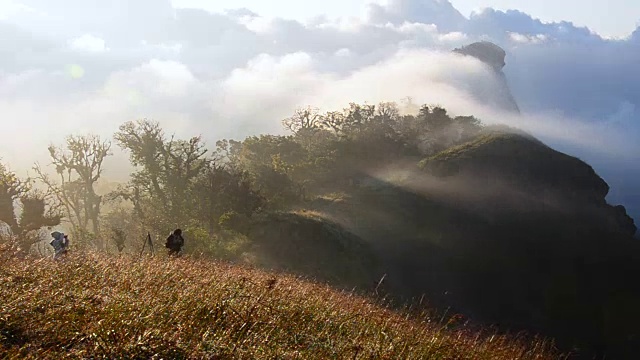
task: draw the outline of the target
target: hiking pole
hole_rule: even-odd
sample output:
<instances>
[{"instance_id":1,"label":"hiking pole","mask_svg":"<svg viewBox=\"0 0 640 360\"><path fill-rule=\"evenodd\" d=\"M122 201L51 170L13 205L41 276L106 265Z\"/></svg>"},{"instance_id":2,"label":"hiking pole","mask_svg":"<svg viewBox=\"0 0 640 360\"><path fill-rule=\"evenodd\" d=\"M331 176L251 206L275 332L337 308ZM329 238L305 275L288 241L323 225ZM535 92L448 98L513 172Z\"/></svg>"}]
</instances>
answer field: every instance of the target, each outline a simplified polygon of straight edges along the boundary
<instances>
[{"instance_id":1,"label":"hiking pole","mask_svg":"<svg viewBox=\"0 0 640 360\"><path fill-rule=\"evenodd\" d=\"M147 240L150 246L151 254L153 257L155 252L154 250L154 246L149 232L148 231Z\"/></svg>"},{"instance_id":2,"label":"hiking pole","mask_svg":"<svg viewBox=\"0 0 640 360\"><path fill-rule=\"evenodd\" d=\"M145 237L142 250L141 249L140 257L142 256L147 245L148 244L150 249L150 253L153 257L155 253L153 244L150 233L148 231L147 237Z\"/></svg>"}]
</instances>

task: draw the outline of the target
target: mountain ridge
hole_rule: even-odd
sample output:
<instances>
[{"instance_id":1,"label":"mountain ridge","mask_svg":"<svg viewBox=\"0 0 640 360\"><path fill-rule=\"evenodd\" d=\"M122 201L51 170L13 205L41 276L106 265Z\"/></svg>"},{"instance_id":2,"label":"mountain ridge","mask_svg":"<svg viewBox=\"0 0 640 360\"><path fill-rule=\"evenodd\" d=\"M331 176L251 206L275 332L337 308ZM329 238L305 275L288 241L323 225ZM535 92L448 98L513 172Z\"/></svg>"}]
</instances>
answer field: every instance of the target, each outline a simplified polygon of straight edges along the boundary
<instances>
[{"instance_id":1,"label":"mountain ridge","mask_svg":"<svg viewBox=\"0 0 640 360\"><path fill-rule=\"evenodd\" d=\"M613 311L610 295L612 291L640 301L640 288L631 281L621 280L632 274L640 274L640 245L632 239L636 226L623 207L608 204L605 199L609 187L589 165L578 159L556 151L528 134L488 130L467 142L427 158L408 171L406 165L362 175L353 188L337 198L320 198L300 207L352 233L370 247L380 266L369 270L378 276L386 273L383 289L400 303L424 296L441 311L448 309L485 324L499 324L503 330L524 330L553 336L565 350L578 343L584 354L603 353L628 355L637 349L631 340L624 345L616 344L609 336L639 336L638 332L623 325L628 319L620 313L605 320L618 328L603 327L590 321L599 314ZM279 233L284 238L296 236L307 227L296 230L294 225L290 233ZM586 306L584 298L598 296ZM566 294L562 288L571 288L576 293Z\"/></svg>"}]
</instances>

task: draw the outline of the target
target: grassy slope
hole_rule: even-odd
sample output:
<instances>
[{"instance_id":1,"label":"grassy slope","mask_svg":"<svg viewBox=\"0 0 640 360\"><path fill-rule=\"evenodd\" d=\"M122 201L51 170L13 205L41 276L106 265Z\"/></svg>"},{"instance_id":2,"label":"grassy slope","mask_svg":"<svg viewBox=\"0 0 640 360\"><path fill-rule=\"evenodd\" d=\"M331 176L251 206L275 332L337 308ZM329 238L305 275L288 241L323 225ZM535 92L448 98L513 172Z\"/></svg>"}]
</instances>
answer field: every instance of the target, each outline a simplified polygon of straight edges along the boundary
<instances>
[{"instance_id":1,"label":"grassy slope","mask_svg":"<svg viewBox=\"0 0 640 360\"><path fill-rule=\"evenodd\" d=\"M545 341L529 342L502 336L488 336L463 328L454 330L425 318L419 321L376 305L365 299L285 275L278 275L211 262L187 259L179 260L118 258L93 255L80 256L74 255L57 264L50 260L0 260L0 358L12 359L23 358L187 358L248 359L252 358L317 359L345 358L352 359L555 359Z\"/></svg>"},{"instance_id":2,"label":"grassy slope","mask_svg":"<svg viewBox=\"0 0 640 360\"><path fill-rule=\"evenodd\" d=\"M553 151L538 140L525 134L519 133L512 133L496 131L488 131L465 143L447 149L427 159L427 161L432 160L444 161L453 160L464 157L468 154L480 151L485 147L494 143L499 142L515 144L513 150L519 150L515 147L526 145L533 145L528 147L530 148L533 146L548 150ZM497 155L514 156L511 152L504 153L498 152Z\"/></svg>"},{"instance_id":3,"label":"grassy slope","mask_svg":"<svg viewBox=\"0 0 640 360\"><path fill-rule=\"evenodd\" d=\"M496 131L486 131L485 133L466 143L452 147L420 162L419 166L437 175L455 175L461 170L471 170L471 174L462 174L468 177L474 177L484 173L491 174L491 178L499 177L508 179L516 177L521 185L525 183L537 186L545 186L550 190L566 192L570 189L583 192L581 198L593 197L603 202L609 190L609 186L594 170L591 166L577 158L555 150L527 134Z\"/></svg>"}]
</instances>

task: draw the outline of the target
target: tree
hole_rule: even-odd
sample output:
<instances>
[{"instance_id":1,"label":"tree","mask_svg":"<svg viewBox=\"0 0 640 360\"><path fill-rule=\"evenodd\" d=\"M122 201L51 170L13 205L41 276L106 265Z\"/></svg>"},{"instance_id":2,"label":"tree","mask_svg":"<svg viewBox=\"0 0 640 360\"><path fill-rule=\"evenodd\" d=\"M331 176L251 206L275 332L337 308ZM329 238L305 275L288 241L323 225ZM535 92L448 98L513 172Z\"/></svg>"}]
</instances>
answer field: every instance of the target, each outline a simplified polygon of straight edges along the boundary
<instances>
[{"instance_id":1,"label":"tree","mask_svg":"<svg viewBox=\"0 0 640 360\"><path fill-rule=\"evenodd\" d=\"M174 136L167 138L159 123L145 119L124 123L113 137L122 149L129 152L131 163L138 168L129 184L121 189L116 195L131 201L134 205L136 214L148 225L155 227L157 231L165 232L176 226L187 223L192 218L193 210L189 201L192 197L195 180L201 175L206 168L209 161L206 157L207 151L201 137L193 137L187 140L176 139Z\"/></svg>"},{"instance_id":2,"label":"tree","mask_svg":"<svg viewBox=\"0 0 640 360\"><path fill-rule=\"evenodd\" d=\"M343 131L345 124L345 113L338 111L331 111L333 112L328 112L322 116L321 121L323 128L327 129L333 132L338 135L344 135Z\"/></svg>"},{"instance_id":3,"label":"tree","mask_svg":"<svg viewBox=\"0 0 640 360\"><path fill-rule=\"evenodd\" d=\"M295 134L300 132L317 130L321 127L322 121L322 117L319 112L319 109L313 108L309 106L309 107L297 109L292 116L283 120L282 122L286 129L290 130L291 132Z\"/></svg>"},{"instance_id":4,"label":"tree","mask_svg":"<svg viewBox=\"0 0 640 360\"><path fill-rule=\"evenodd\" d=\"M402 139L408 151L416 155L425 156L432 155L471 137L479 131L480 127L479 121L472 117L459 117L454 119L449 116L444 108L438 106L430 107L426 105L422 105L419 109L416 115L409 115L401 116L393 123L393 127Z\"/></svg>"},{"instance_id":5,"label":"tree","mask_svg":"<svg viewBox=\"0 0 640 360\"><path fill-rule=\"evenodd\" d=\"M472 116L459 116L454 118L454 122L460 131L459 141L467 141L477 135L482 129L482 125L480 121L476 118Z\"/></svg>"},{"instance_id":6,"label":"tree","mask_svg":"<svg viewBox=\"0 0 640 360\"><path fill-rule=\"evenodd\" d=\"M15 202L17 201L29 191L29 183L18 178L15 173L11 172L2 164L0 164L0 220L8 226L14 234L14 230L18 228L18 220L15 211Z\"/></svg>"},{"instance_id":7,"label":"tree","mask_svg":"<svg viewBox=\"0 0 640 360\"><path fill-rule=\"evenodd\" d=\"M311 163L307 152L294 136L261 135L247 138L243 143L242 149L239 154L238 159L240 166L250 174L254 188L258 190L272 206L284 206L303 197L306 184L311 178L308 172Z\"/></svg>"},{"instance_id":8,"label":"tree","mask_svg":"<svg viewBox=\"0 0 640 360\"><path fill-rule=\"evenodd\" d=\"M216 149L208 156L209 152L200 137L193 137L187 140L178 139L174 136L168 138L158 123L147 120L124 123L114 137L120 147L129 152L131 161L137 169L129 183L110 196L110 199L119 198L130 201L133 205L133 214L156 233L165 233L177 227L183 228L190 241L190 249L197 251L218 251L225 227L231 223L227 219L249 219L253 213L262 208L264 200L254 189L249 172L241 166L243 143L231 140L221 140L216 143ZM110 223L117 224L116 217L110 217Z\"/></svg>"},{"instance_id":9,"label":"tree","mask_svg":"<svg viewBox=\"0 0 640 360\"><path fill-rule=\"evenodd\" d=\"M194 205L198 208L197 216L201 224L206 224L210 238L221 228L221 220L225 214L234 213L249 218L264 206L264 198L257 193L252 187L250 176L247 171L239 170L227 163L219 163L211 161L200 178L196 181Z\"/></svg>"},{"instance_id":10,"label":"tree","mask_svg":"<svg viewBox=\"0 0 640 360\"><path fill-rule=\"evenodd\" d=\"M8 170L4 165L0 163L0 222L6 225L5 231L0 238L4 241L15 243L21 251L28 252L31 247L43 239L42 229L60 225L61 217L56 208L48 205L51 201L50 194L33 190L31 186L32 182L30 179L19 179L16 174Z\"/></svg>"},{"instance_id":11,"label":"tree","mask_svg":"<svg viewBox=\"0 0 640 360\"><path fill-rule=\"evenodd\" d=\"M142 241L143 236L146 236L147 232L140 223L140 219L136 216L135 212L130 203L120 198L111 199L109 196L105 196L106 201L104 207L106 211L101 217L102 231L101 235L106 241L111 250L115 248L118 253L122 253L126 248L133 249L139 245Z\"/></svg>"},{"instance_id":12,"label":"tree","mask_svg":"<svg viewBox=\"0 0 640 360\"><path fill-rule=\"evenodd\" d=\"M213 158L214 162L218 163L225 166L225 168L230 169L237 170L239 163L239 157L241 153L243 145L241 141L223 139L216 142L216 149L214 153Z\"/></svg>"},{"instance_id":13,"label":"tree","mask_svg":"<svg viewBox=\"0 0 640 360\"><path fill-rule=\"evenodd\" d=\"M96 193L95 184L99 181L103 171L103 163L106 157L111 155L111 142L101 140L99 136L94 135L78 136L71 135L66 138L66 143L64 147L49 146L49 151L53 166L55 167L59 182L53 181L38 164L34 167L40 181L45 184L50 192L54 194L66 210L67 216L73 227L76 237L83 238L87 237L94 241L94 245L104 251L105 245L103 240L96 238L100 232L100 215L103 198Z\"/></svg>"},{"instance_id":14,"label":"tree","mask_svg":"<svg viewBox=\"0 0 640 360\"><path fill-rule=\"evenodd\" d=\"M397 121L400 115L400 111L396 103L392 102L383 102L379 103L376 109L376 118L382 122L389 123Z\"/></svg>"},{"instance_id":15,"label":"tree","mask_svg":"<svg viewBox=\"0 0 640 360\"><path fill-rule=\"evenodd\" d=\"M349 108L344 109L346 115L345 118L346 122L351 130L354 131L360 130L363 126L369 123L375 117L376 109L375 105L370 105L366 104L362 105L354 103L350 103Z\"/></svg>"}]
</instances>

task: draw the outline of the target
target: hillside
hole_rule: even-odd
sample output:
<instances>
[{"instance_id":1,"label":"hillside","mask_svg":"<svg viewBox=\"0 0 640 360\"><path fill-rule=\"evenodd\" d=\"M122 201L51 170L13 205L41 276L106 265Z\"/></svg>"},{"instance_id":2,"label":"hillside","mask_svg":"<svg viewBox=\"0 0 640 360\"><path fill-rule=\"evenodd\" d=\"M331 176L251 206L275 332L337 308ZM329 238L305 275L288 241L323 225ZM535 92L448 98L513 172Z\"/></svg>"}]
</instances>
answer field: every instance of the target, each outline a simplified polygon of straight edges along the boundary
<instances>
[{"instance_id":1,"label":"hillside","mask_svg":"<svg viewBox=\"0 0 640 360\"><path fill-rule=\"evenodd\" d=\"M447 180L462 179L472 179L483 186L482 192L498 196L503 199L492 198L493 210L497 210L496 202L501 204L504 211L513 211L514 201L517 197L517 208L521 211L531 212L540 211L558 212L585 219L592 216L595 224L601 224L605 229L626 237L632 237L637 229L633 219L628 216L624 207L607 204L606 198L611 188L594 170L590 165L574 157L554 150L528 134L494 130L485 132L471 141L448 149L422 161L419 166L428 173Z\"/></svg>"},{"instance_id":2,"label":"hillside","mask_svg":"<svg viewBox=\"0 0 640 360\"><path fill-rule=\"evenodd\" d=\"M377 257L370 244L350 232L341 225L323 217L315 212L300 211L295 212L268 214L252 224L249 235L254 241L252 252L256 257L250 262L257 267L295 273L330 283L335 287L350 289L355 287L359 289L370 289L384 274Z\"/></svg>"},{"instance_id":3,"label":"hillside","mask_svg":"<svg viewBox=\"0 0 640 360\"><path fill-rule=\"evenodd\" d=\"M476 326L495 329L501 334L523 331L554 339L559 348L580 358L633 358L640 350L640 312L636 305L640 300L640 243L633 239L636 226L623 207L606 203L609 186L586 162L555 150L526 133L499 126L486 126L472 116L452 116L439 106L385 103L375 105L350 103L345 109L323 113L311 107L299 109L282 123L291 135L255 135L242 140L220 140L211 148L198 136L186 139L169 136L156 121L146 120L125 122L113 136L119 147L128 152L134 169L129 183L116 185L114 191L99 197L92 182L99 177L109 144L95 137L70 137L66 146L50 148L53 163L66 174L62 184L83 183L83 187L63 186L39 171L39 181L54 197L30 188L30 179L20 179L7 167L0 166L0 221L6 224L0 232L0 244L34 255L45 255L52 249L43 239L51 227L73 225L70 234L74 251L138 255L146 234L161 251L167 233L182 227L187 255L242 263L268 271L285 272L322 282L335 288L385 296L397 310L408 304L427 303L439 314L460 314ZM92 158L88 165L78 168L76 159ZM57 197L66 206L55 206Z\"/></svg>"},{"instance_id":4,"label":"hillside","mask_svg":"<svg viewBox=\"0 0 640 360\"><path fill-rule=\"evenodd\" d=\"M424 296L440 311L452 309L484 325L497 325L504 331L523 330L542 333L555 338L564 349L573 350L586 358L596 354L615 354L626 359L637 350L637 332L632 325L640 316L633 304L640 299L640 289L633 278L640 273L640 244L631 238L637 227L622 207L614 207L605 202L609 186L585 162L554 150L526 134L490 130L468 142L444 151L412 165L404 162L371 171L337 197L323 196L307 203L304 208L331 223L336 224L368 244L380 265L369 269L372 274L385 273L384 291L399 302L411 302ZM280 234L284 239L306 227L292 224L289 233ZM324 241L334 242L329 234Z\"/></svg>"},{"instance_id":5,"label":"hillside","mask_svg":"<svg viewBox=\"0 0 640 360\"><path fill-rule=\"evenodd\" d=\"M366 299L286 275L269 273L218 263L188 259L164 260L156 258L112 257L76 253L63 261L4 259L0 272L0 356L6 359L118 358L225 359L321 359L334 358L367 359L556 359L548 343L473 331L452 320L445 324L424 315L393 312Z\"/></svg>"}]
</instances>

